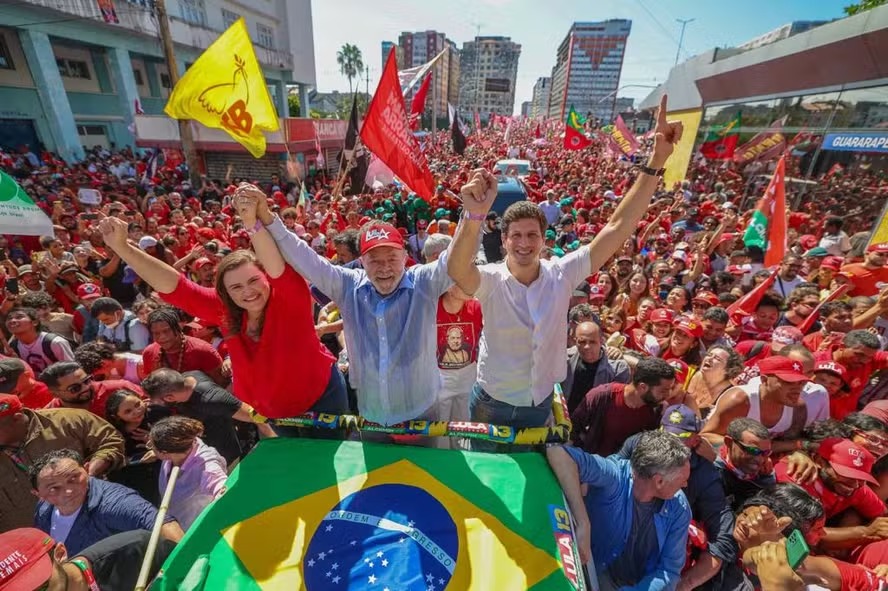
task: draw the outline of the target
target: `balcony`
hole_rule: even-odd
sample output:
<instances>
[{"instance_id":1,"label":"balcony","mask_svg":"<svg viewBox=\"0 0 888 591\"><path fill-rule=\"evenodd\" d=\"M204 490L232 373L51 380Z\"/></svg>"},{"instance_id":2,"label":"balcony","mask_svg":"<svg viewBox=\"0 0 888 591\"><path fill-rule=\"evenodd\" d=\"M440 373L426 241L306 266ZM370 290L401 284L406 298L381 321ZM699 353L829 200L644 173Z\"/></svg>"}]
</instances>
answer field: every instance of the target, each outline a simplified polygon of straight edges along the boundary
<instances>
[{"instance_id":1,"label":"balcony","mask_svg":"<svg viewBox=\"0 0 888 591\"><path fill-rule=\"evenodd\" d=\"M193 47L204 50L223 33L201 24L192 23L174 15L170 15L170 24L171 34L175 43ZM256 56L261 65L277 69L293 70L293 56L289 52L260 46L254 40L253 44Z\"/></svg>"}]
</instances>

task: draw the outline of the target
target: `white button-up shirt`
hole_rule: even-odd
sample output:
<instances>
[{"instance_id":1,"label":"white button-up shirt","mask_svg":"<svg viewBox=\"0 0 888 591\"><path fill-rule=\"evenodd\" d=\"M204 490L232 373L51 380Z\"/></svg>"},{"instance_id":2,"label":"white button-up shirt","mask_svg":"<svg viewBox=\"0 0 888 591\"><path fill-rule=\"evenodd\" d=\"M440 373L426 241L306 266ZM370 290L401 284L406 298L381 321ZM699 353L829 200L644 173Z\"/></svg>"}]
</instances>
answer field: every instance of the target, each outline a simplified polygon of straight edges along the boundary
<instances>
[{"instance_id":1,"label":"white button-up shirt","mask_svg":"<svg viewBox=\"0 0 888 591\"><path fill-rule=\"evenodd\" d=\"M538 405L553 392L554 385L563 381L566 376L566 339L568 327L569 302L573 291L592 272L589 247L585 246L562 258L554 260L541 260L540 276L528 286L523 285L512 276L505 262L480 266L481 282L476 296L481 303L484 323L479 346L478 383L494 399L516 406Z\"/></svg>"}]
</instances>

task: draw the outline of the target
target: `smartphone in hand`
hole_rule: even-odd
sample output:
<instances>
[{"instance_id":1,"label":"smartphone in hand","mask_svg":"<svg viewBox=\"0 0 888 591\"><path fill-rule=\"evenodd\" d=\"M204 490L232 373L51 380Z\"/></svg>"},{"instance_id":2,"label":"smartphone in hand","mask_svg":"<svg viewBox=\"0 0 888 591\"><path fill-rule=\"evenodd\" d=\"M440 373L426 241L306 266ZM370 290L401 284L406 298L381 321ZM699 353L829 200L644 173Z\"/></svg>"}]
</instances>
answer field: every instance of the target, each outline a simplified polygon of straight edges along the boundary
<instances>
[{"instance_id":1,"label":"smartphone in hand","mask_svg":"<svg viewBox=\"0 0 888 591\"><path fill-rule=\"evenodd\" d=\"M788 564L793 571L796 571L801 564L810 555L810 549L800 531L796 528L788 537L786 541L786 546L787 560Z\"/></svg>"}]
</instances>

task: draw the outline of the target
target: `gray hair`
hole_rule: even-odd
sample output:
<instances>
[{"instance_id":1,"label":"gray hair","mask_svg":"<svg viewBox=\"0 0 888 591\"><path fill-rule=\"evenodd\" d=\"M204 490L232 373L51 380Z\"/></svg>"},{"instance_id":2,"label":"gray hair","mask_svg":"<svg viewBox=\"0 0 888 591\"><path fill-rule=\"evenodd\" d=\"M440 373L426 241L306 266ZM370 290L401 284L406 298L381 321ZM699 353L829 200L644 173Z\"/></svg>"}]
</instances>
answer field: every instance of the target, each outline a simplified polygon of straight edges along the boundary
<instances>
[{"instance_id":1,"label":"gray hair","mask_svg":"<svg viewBox=\"0 0 888 591\"><path fill-rule=\"evenodd\" d=\"M430 261L434 260L447 249L452 241L452 239L449 235L436 233L429 236L426 240L422 249L422 254L426 261Z\"/></svg>"},{"instance_id":2,"label":"gray hair","mask_svg":"<svg viewBox=\"0 0 888 591\"><path fill-rule=\"evenodd\" d=\"M633 471L638 478L649 479L658 474L668 478L676 471L682 468L689 460L691 452L684 444L681 439L663 431L650 431L642 433L636 447L631 456L630 464Z\"/></svg>"},{"instance_id":3,"label":"gray hair","mask_svg":"<svg viewBox=\"0 0 888 591\"><path fill-rule=\"evenodd\" d=\"M859 330L852 330L846 334L842 342L843 346L849 348L857 346L863 346L869 348L878 350L881 349L881 344L878 337L866 330Z\"/></svg>"}]
</instances>

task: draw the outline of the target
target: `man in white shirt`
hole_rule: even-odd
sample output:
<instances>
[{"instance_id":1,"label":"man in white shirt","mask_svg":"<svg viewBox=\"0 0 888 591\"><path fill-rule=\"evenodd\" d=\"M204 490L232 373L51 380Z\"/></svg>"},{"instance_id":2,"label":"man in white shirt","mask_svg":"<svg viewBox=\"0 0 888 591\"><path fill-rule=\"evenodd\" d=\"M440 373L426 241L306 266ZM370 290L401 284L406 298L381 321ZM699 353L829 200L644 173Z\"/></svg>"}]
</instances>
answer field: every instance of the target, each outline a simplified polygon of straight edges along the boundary
<instances>
[{"instance_id":1,"label":"man in white shirt","mask_svg":"<svg viewBox=\"0 0 888 591\"><path fill-rule=\"evenodd\" d=\"M798 274L802 271L802 261L800 257L794 254L788 254L782 262L772 289L781 295L784 299L788 298L791 293L797 286L806 280Z\"/></svg>"},{"instance_id":2,"label":"man in white shirt","mask_svg":"<svg viewBox=\"0 0 888 591\"><path fill-rule=\"evenodd\" d=\"M849 237L842 229L843 223L843 219L836 216L827 218L825 222L824 227L824 233L818 245L825 249L829 255L844 257L852 248Z\"/></svg>"},{"instance_id":3,"label":"man in white shirt","mask_svg":"<svg viewBox=\"0 0 888 591\"><path fill-rule=\"evenodd\" d=\"M566 352L564 347L569 301L575 287L604 264L634 231L660 181L664 165L682 134L682 123L666 121L666 98L664 94L658 116L653 154L611 219L591 244L557 260L540 260L547 220L540 207L528 201L517 202L508 208L502 218L503 243L507 254L504 262L478 267L473 264L480 230L497 194L496 178L487 170L475 170L461 192L464 210L453 244L448 273L465 293L475 295L481 304L484 321L479 350L478 377L470 398L471 420L522 428L545 425L550 415L554 385L566 378ZM496 445L483 443L476 448L494 449Z\"/></svg>"},{"instance_id":4,"label":"man in white shirt","mask_svg":"<svg viewBox=\"0 0 888 591\"><path fill-rule=\"evenodd\" d=\"M560 204L555 200L556 195L554 190L551 189L546 192L546 201L540 204L540 208L543 212L547 221L547 225L554 226L561 216Z\"/></svg>"}]
</instances>

